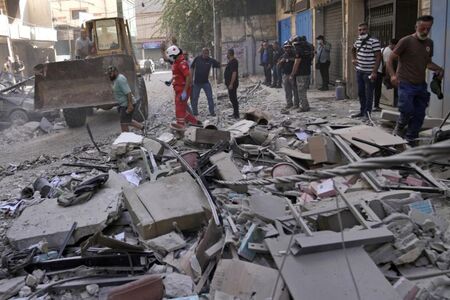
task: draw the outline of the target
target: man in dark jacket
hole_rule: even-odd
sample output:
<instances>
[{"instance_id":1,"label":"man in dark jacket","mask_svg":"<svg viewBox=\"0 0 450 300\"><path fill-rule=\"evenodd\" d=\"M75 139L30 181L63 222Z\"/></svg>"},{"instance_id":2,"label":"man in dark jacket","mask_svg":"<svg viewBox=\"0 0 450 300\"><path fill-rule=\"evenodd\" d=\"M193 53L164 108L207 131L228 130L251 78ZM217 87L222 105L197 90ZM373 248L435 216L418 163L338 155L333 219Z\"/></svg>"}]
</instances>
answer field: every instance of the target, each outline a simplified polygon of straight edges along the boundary
<instances>
[{"instance_id":1,"label":"man in dark jacket","mask_svg":"<svg viewBox=\"0 0 450 300\"><path fill-rule=\"evenodd\" d=\"M193 86L191 104L193 113L196 117L198 114L198 101L201 90L203 89L207 97L208 103L209 112L210 116L215 116L213 96L211 85L209 81L209 75L211 68L220 68L220 63L216 60L210 57L208 48L204 48L201 55L195 58L191 65L191 69L194 76L193 80L194 82Z\"/></svg>"},{"instance_id":2,"label":"man in dark jacket","mask_svg":"<svg viewBox=\"0 0 450 300\"><path fill-rule=\"evenodd\" d=\"M282 74L280 69L278 65L278 63L283 55L284 53L283 48L281 48L278 42L274 42L273 47L273 66L272 70L273 74L273 80L272 87L275 88L281 88L282 82Z\"/></svg>"},{"instance_id":3,"label":"man in dark jacket","mask_svg":"<svg viewBox=\"0 0 450 300\"><path fill-rule=\"evenodd\" d=\"M261 64L264 68L265 80L264 84L270 86L272 82L272 77L271 73L273 64L273 47L266 40L262 42L260 50L260 58Z\"/></svg>"},{"instance_id":4,"label":"man in dark jacket","mask_svg":"<svg viewBox=\"0 0 450 300\"><path fill-rule=\"evenodd\" d=\"M284 54L280 59L278 66L281 71L283 75L283 81L285 93L286 101L286 105L285 110L292 108L299 108L299 102L300 104L297 86L295 79L291 79L290 76L292 72L294 64L295 59L295 55L294 48L287 40L283 46L284 50ZM295 98L293 103L292 98Z\"/></svg>"}]
</instances>

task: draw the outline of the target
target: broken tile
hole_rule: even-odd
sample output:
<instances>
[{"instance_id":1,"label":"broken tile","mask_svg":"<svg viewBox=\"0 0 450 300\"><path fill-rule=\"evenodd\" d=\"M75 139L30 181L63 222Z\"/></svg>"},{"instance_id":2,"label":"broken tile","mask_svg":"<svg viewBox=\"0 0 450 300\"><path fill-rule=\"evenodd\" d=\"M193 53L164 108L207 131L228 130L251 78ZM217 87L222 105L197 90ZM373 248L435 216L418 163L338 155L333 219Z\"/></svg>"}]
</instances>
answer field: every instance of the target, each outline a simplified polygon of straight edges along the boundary
<instances>
[{"instance_id":1,"label":"broken tile","mask_svg":"<svg viewBox=\"0 0 450 300\"><path fill-rule=\"evenodd\" d=\"M185 247L186 243L184 239L178 234L174 232L169 233L150 240L145 241L144 243L154 250L160 251L165 253L174 251Z\"/></svg>"}]
</instances>

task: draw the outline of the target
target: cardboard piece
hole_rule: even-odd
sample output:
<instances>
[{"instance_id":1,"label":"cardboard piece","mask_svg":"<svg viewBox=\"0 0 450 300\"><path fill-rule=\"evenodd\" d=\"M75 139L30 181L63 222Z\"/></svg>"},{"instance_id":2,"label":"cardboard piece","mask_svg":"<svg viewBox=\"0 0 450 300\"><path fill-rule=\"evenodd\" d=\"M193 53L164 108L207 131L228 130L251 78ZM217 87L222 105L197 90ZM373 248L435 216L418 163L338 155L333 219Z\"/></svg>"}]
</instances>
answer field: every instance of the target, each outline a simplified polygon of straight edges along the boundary
<instances>
[{"instance_id":1,"label":"cardboard piece","mask_svg":"<svg viewBox=\"0 0 450 300\"><path fill-rule=\"evenodd\" d=\"M392 135L378 128L365 125L359 125L361 126L356 126L342 129L334 130L330 133L335 134L340 136L348 142L359 148L368 154L371 155L378 152L380 149L360 142L357 142L352 139L354 137L376 144L380 146L387 146L402 145L408 143L400 137Z\"/></svg>"},{"instance_id":2,"label":"cardboard piece","mask_svg":"<svg viewBox=\"0 0 450 300\"><path fill-rule=\"evenodd\" d=\"M334 183L332 179L328 179L321 182L313 182L310 184L310 188L314 195L321 198L334 197L337 193L334 187Z\"/></svg>"},{"instance_id":3,"label":"cardboard piece","mask_svg":"<svg viewBox=\"0 0 450 300\"><path fill-rule=\"evenodd\" d=\"M221 292L238 298L238 299L279 299L282 292L283 280L280 279L277 287L275 287L276 280L277 282L278 271L274 269L238 260L222 259L218 264L218 265L211 283L211 295L215 296L216 292ZM275 296L276 297L272 298L272 295L275 288L276 288Z\"/></svg>"},{"instance_id":4,"label":"cardboard piece","mask_svg":"<svg viewBox=\"0 0 450 300\"><path fill-rule=\"evenodd\" d=\"M313 159L315 164L324 163L336 163L340 161L340 153L333 141L329 137L323 136L313 136L308 139L309 150L311 154L311 158Z\"/></svg>"},{"instance_id":5,"label":"cardboard piece","mask_svg":"<svg viewBox=\"0 0 450 300\"><path fill-rule=\"evenodd\" d=\"M231 135L229 131L225 131L199 128L195 127L190 127L185 131L184 138L194 143L207 144L211 144L213 145L221 141L230 141Z\"/></svg>"},{"instance_id":6,"label":"cardboard piece","mask_svg":"<svg viewBox=\"0 0 450 300\"><path fill-rule=\"evenodd\" d=\"M207 206L207 199L193 178L186 172L162 178L155 182L148 182L135 189L124 189L125 204L131 215L134 224L138 232L143 239L150 239L160 235L170 233L173 229L173 222L176 222L178 227L182 230L194 229L200 227L205 218L205 214L203 206Z\"/></svg>"}]
</instances>

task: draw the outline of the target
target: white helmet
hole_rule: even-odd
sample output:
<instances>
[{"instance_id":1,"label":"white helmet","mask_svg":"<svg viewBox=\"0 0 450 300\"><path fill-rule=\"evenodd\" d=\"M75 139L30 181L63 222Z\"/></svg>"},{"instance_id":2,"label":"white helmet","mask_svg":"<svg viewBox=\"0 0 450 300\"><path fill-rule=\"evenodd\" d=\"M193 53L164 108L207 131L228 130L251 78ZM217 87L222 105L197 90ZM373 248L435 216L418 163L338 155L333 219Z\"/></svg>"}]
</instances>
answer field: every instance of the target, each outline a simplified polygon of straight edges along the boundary
<instances>
[{"instance_id":1,"label":"white helmet","mask_svg":"<svg viewBox=\"0 0 450 300\"><path fill-rule=\"evenodd\" d=\"M169 60L173 62L181 53L182 52L180 48L175 45L173 45L166 49L166 55Z\"/></svg>"}]
</instances>

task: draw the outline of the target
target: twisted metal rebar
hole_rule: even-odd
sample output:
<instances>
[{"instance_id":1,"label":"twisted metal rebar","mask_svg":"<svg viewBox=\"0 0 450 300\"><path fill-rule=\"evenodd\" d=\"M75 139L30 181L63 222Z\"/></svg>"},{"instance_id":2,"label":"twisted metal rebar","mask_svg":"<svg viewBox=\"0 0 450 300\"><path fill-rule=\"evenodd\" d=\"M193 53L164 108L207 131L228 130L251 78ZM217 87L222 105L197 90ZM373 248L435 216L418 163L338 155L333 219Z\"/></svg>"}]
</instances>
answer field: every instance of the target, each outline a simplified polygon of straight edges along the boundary
<instances>
[{"instance_id":1,"label":"twisted metal rebar","mask_svg":"<svg viewBox=\"0 0 450 300\"><path fill-rule=\"evenodd\" d=\"M217 180L216 182L223 185L230 185L234 186L239 185L262 185L290 183L304 181L312 181L320 179L325 179L342 176L357 174L368 171L390 168L396 166L400 166L411 163L428 162L444 158L450 158L450 139L436 144L421 146L409 149L401 153L387 157L370 158L331 169L325 170L309 170L300 175L296 175L272 178L251 180L229 181L223 181Z\"/></svg>"}]
</instances>

